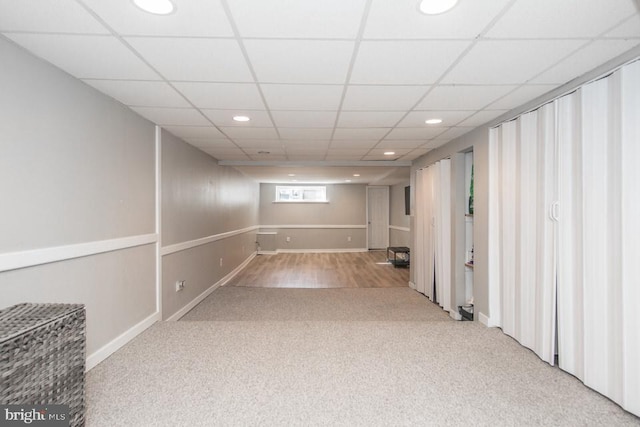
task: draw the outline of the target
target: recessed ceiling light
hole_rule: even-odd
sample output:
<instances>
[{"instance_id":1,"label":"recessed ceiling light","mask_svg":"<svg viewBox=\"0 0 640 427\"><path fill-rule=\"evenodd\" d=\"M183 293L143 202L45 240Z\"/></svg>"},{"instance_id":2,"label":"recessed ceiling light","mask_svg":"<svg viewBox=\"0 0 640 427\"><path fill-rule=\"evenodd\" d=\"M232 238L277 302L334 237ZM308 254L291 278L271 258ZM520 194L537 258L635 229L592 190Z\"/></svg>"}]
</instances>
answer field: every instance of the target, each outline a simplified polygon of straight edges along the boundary
<instances>
[{"instance_id":1,"label":"recessed ceiling light","mask_svg":"<svg viewBox=\"0 0 640 427\"><path fill-rule=\"evenodd\" d=\"M429 119L425 121L426 124L430 124L430 125L434 124L438 124L442 123L442 119L438 119L434 118L435 119Z\"/></svg>"},{"instance_id":2,"label":"recessed ceiling light","mask_svg":"<svg viewBox=\"0 0 640 427\"><path fill-rule=\"evenodd\" d=\"M297 182L297 180L293 179L295 180L291 180L291 182Z\"/></svg>"},{"instance_id":3,"label":"recessed ceiling light","mask_svg":"<svg viewBox=\"0 0 640 427\"><path fill-rule=\"evenodd\" d=\"M353 174L354 177L358 177L361 175L359 174Z\"/></svg>"},{"instance_id":4,"label":"recessed ceiling light","mask_svg":"<svg viewBox=\"0 0 640 427\"><path fill-rule=\"evenodd\" d=\"M396 153L392 151L386 151L388 152L384 152L384 155L391 156L389 155L393 155Z\"/></svg>"},{"instance_id":5,"label":"recessed ceiling light","mask_svg":"<svg viewBox=\"0 0 640 427\"><path fill-rule=\"evenodd\" d=\"M345 182L352 182L350 179L346 179Z\"/></svg>"},{"instance_id":6,"label":"recessed ceiling light","mask_svg":"<svg viewBox=\"0 0 640 427\"><path fill-rule=\"evenodd\" d=\"M250 117L246 116L238 115L233 117L233 120L239 122L246 122L250 121Z\"/></svg>"},{"instance_id":7,"label":"recessed ceiling light","mask_svg":"<svg viewBox=\"0 0 640 427\"><path fill-rule=\"evenodd\" d=\"M290 177L292 177L296 175L291 173L287 175Z\"/></svg>"},{"instance_id":8,"label":"recessed ceiling light","mask_svg":"<svg viewBox=\"0 0 640 427\"><path fill-rule=\"evenodd\" d=\"M170 14L174 12L175 8L174 4L169 0L133 0L133 3L142 10L149 13L160 15L166 15Z\"/></svg>"},{"instance_id":9,"label":"recessed ceiling light","mask_svg":"<svg viewBox=\"0 0 640 427\"><path fill-rule=\"evenodd\" d=\"M421 0L419 4L419 9L423 14L432 15L440 14L448 11L454 7L457 4L458 0Z\"/></svg>"}]
</instances>

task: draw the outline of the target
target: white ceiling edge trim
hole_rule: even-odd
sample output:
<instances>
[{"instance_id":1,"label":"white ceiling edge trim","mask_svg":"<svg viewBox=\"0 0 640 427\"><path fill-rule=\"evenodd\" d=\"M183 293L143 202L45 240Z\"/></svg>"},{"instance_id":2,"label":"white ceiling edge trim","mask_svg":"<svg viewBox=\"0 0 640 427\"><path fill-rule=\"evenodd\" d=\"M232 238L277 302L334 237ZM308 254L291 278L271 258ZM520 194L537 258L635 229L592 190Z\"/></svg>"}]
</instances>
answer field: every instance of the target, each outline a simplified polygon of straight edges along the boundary
<instances>
[{"instance_id":1,"label":"white ceiling edge trim","mask_svg":"<svg viewBox=\"0 0 640 427\"><path fill-rule=\"evenodd\" d=\"M525 113L536 110L544 105L570 93L578 89L584 85L604 77L614 72L625 65L640 59L640 44L619 56L614 58L554 89L537 97L530 101L520 106L515 108L479 127L495 127L505 122L512 120Z\"/></svg>"},{"instance_id":2,"label":"white ceiling edge trim","mask_svg":"<svg viewBox=\"0 0 640 427\"><path fill-rule=\"evenodd\" d=\"M362 166L371 167L375 166L388 167L403 167L412 165L412 161L374 161L370 160L366 161L247 161L219 160L217 164L224 166L260 166L283 167L307 167L311 166L328 167L338 166L355 167Z\"/></svg>"},{"instance_id":3,"label":"white ceiling edge trim","mask_svg":"<svg viewBox=\"0 0 640 427\"><path fill-rule=\"evenodd\" d=\"M503 123L511 120L527 112L532 111L541 106L576 90L586 84L610 74L622 66L640 59L640 45L639 45L622 54L579 76L570 81L515 108L496 118L476 127L471 131L444 144L413 160L411 174L413 174L415 167L421 168L426 167L438 161L451 155L452 151L449 147L454 147L460 139L465 137L472 132L478 129L495 127ZM455 152L460 151L456 149Z\"/></svg>"}]
</instances>

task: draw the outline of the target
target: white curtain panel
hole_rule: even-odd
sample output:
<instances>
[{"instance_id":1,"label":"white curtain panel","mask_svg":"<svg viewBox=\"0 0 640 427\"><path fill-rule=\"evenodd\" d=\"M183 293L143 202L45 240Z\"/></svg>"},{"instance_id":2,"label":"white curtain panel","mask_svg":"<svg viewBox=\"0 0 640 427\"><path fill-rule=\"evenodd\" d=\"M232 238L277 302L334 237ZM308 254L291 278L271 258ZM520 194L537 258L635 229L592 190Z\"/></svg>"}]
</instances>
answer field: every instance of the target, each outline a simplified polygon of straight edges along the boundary
<instances>
[{"instance_id":1,"label":"white curtain panel","mask_svg":"<svg viewBox=\"0 0 640 427\"><path fill-rule=\"evenodd\" d=\"M637 165L640 153L640 62L635 62L598 81L585 85L578 91L559 100L558 128L559 142L559 232L558 273L558 350L560 367L582 379L586 385L607 396L631 412L640 415L640 319L637 312L640 305L640 282L637 271L640 261L640 169Z\"/></svg>"},{"instance_id":2,"label":"white curtain panel","mask_svg":"<svg viewBox=\"0 0 640 427\"><path fill-rule=\"evenodd\" d=\"M424 277L425 271L424 255L425 227L425 211L424 207L425 201L425 169L420 169L416 171L415 188L415 201L414 205L415 209L415 224L414 247L412 248L411 265L414 271L415 289L419 292L424 294L425 281Z\"/></svg>"},{"instance_id":3,"label":"white curtain panel","mask_svg":"<svg viewBox=\"0 0 640 427\"><path fill-rule=\"evenodd\" d=\"M502 317L500 325L505 333L511 336L516 335L516 318L517 314L515 301L516 297L515 291L516 279L516 237L517 233L516 222L516 209L517 183L516 176L517 170L516 161L517 125L516 121L506 122L501 126L502 134L499 152L498 166L500 170L499 195L498 205L500 222L499 223L499 243L500 271L499 279L501 295L501 309Z\"/></svg>"},{"instance_id":4,"label":"white curtain panel","mask_svg":"<svg viewBox=\"0 0 640 427\"><path fill-rule=\"evenodd\" d=\"M500 154L502 127L490 128L489 143L489 183L488 206L489 213L488 236L488 278L489 312L488 326L493 327L498 326L502 326L502 309L501 272L500 239L501 235L500 206Z\"/></svg>"},{"instance_id":5,"label":"white curtain panel","mask_svg":"<svg viewBox=\"0 0 640 427\"><path fill-rule=\"evenodd\" d=\"M503 331L533 351L550 364L554 364L555 346L555 262L554 223L550 215L555 198L555 104L548 104L538 110L523 115L513 121L505 123L492 131L491 148L495 151L489 155L496 163L491 165L491 169L497 169L491 176L490 188L494 193L490 199L493 204L490 209L489 252L498 260L492 260L489 269L491 280L490 307L498 307L497 313L490 312L491 323L502 327Z\"/></svg>"},{"instance_id":6,"label":"white curtain panel","mask_svg":"<svg viewBox=\"0 0 640 427\"><path fill-rule=\"evenodd\" d=\"M436 296L438 303L445 311L452 311L451 302L451 163L450 159L445 159L438 162L435 166L434 189L435 225L434 229L435 237L435 268Z\"/></svg>"},{"instance_id":7,"label":"white curtain panel","mask_svg":"<svg viewBox=\"0 0 640 427\"><path fill-rule=\"evenodd\" d=\"M435 248L434 225L434 208L433 204L434 196L433 191L435 166L430 167L416 171L416 233L415 237L416 247L412 258L412 262L415 266L415 270L416 290L426 295L429 299L433 300L434 286L434 252Z\"/></svg>"}]
</instances>

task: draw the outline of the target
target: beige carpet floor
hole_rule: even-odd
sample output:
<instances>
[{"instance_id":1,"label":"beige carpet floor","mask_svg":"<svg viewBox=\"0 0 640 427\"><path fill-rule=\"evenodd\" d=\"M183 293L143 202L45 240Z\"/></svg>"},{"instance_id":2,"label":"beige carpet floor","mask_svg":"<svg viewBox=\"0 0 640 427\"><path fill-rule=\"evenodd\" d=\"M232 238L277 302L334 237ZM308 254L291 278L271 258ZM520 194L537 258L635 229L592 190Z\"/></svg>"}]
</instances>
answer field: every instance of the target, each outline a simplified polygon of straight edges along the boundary
<instances>
[{"instance_id":1,"label":"beige carpet floor","mask_svg":"<svg viewBox=\"0 0 640 427\"><path fill-rule=\"evenodd\" d=\"M562 371L543 362L497 329L489 329L473 322L454 322L438 307L409 289L276 289L220 288L179 322L159 322L87 374L87 426L174 426L297 425L382 426L390 425L515 426L530 425L561 426L640 425L640 420Z\"/></svg>"}]
</instances>

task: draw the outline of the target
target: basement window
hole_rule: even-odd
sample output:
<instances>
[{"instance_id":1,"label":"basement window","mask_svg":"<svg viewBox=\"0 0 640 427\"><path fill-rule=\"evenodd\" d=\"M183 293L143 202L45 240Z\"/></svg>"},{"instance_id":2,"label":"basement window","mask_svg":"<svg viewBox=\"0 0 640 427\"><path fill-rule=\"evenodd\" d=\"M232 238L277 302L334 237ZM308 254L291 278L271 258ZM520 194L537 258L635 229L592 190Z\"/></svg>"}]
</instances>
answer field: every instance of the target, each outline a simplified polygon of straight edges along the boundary
<instances>
[{"instance_id":1,"label":"basement window","mask_svg":"<svg viewBox=\"0 0 640 427\"><path fill-rule=\"evenodd\" d=\"M326 186L276 186L276 194L275 203L328 203L326 195Z\"/></svg>"}]
</instances>

